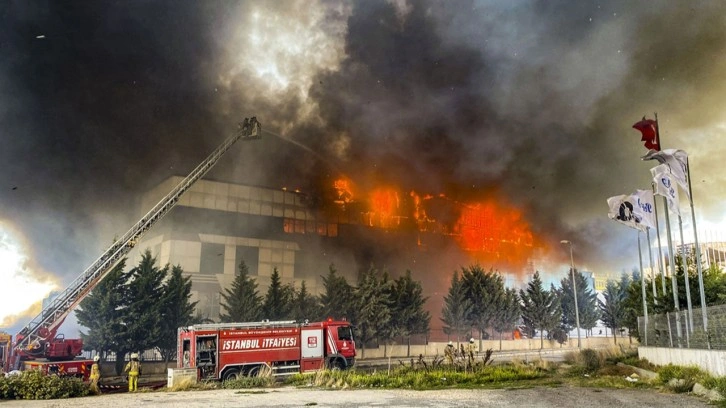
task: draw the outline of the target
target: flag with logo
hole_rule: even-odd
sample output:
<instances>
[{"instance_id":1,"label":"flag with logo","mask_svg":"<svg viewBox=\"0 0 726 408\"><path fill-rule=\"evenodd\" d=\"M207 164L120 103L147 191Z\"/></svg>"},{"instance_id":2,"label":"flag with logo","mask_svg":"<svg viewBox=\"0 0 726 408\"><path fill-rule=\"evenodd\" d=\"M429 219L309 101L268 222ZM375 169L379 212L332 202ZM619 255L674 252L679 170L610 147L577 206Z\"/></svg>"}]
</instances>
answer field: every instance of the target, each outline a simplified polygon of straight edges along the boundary
<instances>
[{"instance_id":1,"label":"flag with logo","mask_svg":"<svg viewBox=\"0 0 726 408\"><path fill-rule=\"evenodd\" d=\"M670 211L674 214L680 215L679 193L676 185L672 178L670 171L667 165L661 164L650 170L653 177L653 181L656 188L655 194L665 197Z\"/></svg>"},{"instance_id":2,"label":"flag with logo","mask_svg":"<svg viewBox=\"0 0 726 408\"><path fill-rule=\"evenodd\" d=\"M621 223L629 227L643 231L647 228L641 223L641 220L635 212L635 208L637 204L632 201L632 196L626 195L618 195L607 199L608 206L609 208L608 217L613 220Z\"/></svg>"},{"instance_id":3,"label":"flag with logo","mask_svg":"<svg viewBox=\"0 0 726 408\"><path fill-rule=\"evenodd\" d=\"M685 190L688 197L691 198L689 192L687 174L688 170L687 169L688 156L685 151L676 149L666 149L661 151L651 150L641 159L646 160L656 160L662 164L667 165L672 179Z\"/></svg>"},{"instance_id":4,"label":"flag with logo","mask_svg":"<svg viewBox=\"0 0 726 408\"><path fill-rule=\"evenodd\" d=\"M636 192L630 196L630 200L635 203L633 214L639 219L641 224L647 227L654 228L656 227L655 215L654 208L655 208L654 197L652 190L636 190Z\"/></svg>"}]
</instances>

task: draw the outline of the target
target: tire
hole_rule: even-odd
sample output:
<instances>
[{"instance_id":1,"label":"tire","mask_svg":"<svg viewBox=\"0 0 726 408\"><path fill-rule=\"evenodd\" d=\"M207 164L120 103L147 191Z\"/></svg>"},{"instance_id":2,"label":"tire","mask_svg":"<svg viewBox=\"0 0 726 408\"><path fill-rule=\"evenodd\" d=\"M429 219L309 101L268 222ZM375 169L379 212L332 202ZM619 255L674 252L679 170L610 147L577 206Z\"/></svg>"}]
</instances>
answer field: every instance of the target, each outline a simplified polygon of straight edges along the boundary
<instances>
[{"instance_id":1,"label":"tire","mask_svg":"<svg viewBox=\"0 0 726 408\"><path fill-rule=\"evenodd\" d=\"M240 372L238 369L232 369L226 371L223 377L223 381L236 380L240 378L241 377Z\"/></svg>"},{"instance_id":2,"label":"tire","mask_svg":"<svg viewBox=\"0 0 726 408\"><path fill-rule=\"evenodd\" d=\"M335 358L329 362L329 369L333 371L339 371L345 369L345 365L340 358Z\"/></svg>"},{"instance_id":3,"label":"tire","mask_svg":"<svg viewBox=\"0 0 726 408\"><path fill-rule=\"evenodd\" d=\"M251 368L250 368L248 372L247 373L247 377L253 378L259 376L261 371L261 366L255 366Z\"/></svg>"}]
</instances>

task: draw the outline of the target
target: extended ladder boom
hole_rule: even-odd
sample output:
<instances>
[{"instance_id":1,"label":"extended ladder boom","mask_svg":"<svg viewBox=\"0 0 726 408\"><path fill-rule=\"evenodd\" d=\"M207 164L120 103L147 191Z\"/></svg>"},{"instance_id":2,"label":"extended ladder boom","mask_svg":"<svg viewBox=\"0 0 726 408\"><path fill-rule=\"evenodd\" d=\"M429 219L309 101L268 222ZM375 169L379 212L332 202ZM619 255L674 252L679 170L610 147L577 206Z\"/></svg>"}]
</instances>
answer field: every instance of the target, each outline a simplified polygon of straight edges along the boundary
<instances>
[{"instance_id":1,"label":"extended ladder boom","mask_svg":"<svg viewBox=\"0 0 726 408\"><path fill-rule=\"evenodd\" d=\"M39 342L54 337L57 330L71 310L105 277L119 260L128 254L145 232L171 210L183 194L188 190L213 167L227 150L240 139L247 140L259 139L261 135L261 124L253 117L239 124L238 132L226 140L200 164L196 168L119 239L113 243L110 247L28 324L19 333L15 349L34 348L38 346Z\"/></svg>"}]
</instances>

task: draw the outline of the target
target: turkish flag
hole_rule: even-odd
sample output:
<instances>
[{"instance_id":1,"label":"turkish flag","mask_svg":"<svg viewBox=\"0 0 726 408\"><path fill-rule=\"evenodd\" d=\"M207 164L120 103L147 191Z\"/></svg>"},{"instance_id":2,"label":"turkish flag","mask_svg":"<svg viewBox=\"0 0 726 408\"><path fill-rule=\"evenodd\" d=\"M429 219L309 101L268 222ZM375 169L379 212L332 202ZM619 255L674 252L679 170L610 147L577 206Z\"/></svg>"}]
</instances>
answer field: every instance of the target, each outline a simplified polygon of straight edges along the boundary
<instances>
[{"instance_id":1,"label":"turkish flag","mask_svg":"<svg viewBox=\"0 0 726 408\"><path fill-rule=\"evenodd\" d=\"M647 149L652 150L661 151L657 135L657 121L650 119L645 119L645 116L642 120L634 124L632 127L641 132L642 135L641 140L644 144Z\"/></svg>"}]
</instances>

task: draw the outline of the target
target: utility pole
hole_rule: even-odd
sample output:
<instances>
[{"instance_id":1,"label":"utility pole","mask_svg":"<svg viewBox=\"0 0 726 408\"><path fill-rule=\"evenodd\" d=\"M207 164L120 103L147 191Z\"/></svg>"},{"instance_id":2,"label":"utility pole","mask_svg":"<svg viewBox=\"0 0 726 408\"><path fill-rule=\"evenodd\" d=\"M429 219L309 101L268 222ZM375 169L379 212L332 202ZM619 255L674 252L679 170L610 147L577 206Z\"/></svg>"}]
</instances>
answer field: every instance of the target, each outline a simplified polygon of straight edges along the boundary
<instances>
[{"instance_id":1,"label":"utility pole","mask_svg":"<svg viewBox=\"0 0 726 408\"><path fill-rule=\"evenodd\" d=\"M571 258L571 276L573 292L576 320L577 333L578 343L578 349L581 349L581 340L580 327L579 312L577 292L576 288L575 275L574 259L573 254L572 242L567 240L562 240L561 243L569 245Z\"/></svg>"}]
</instances>

